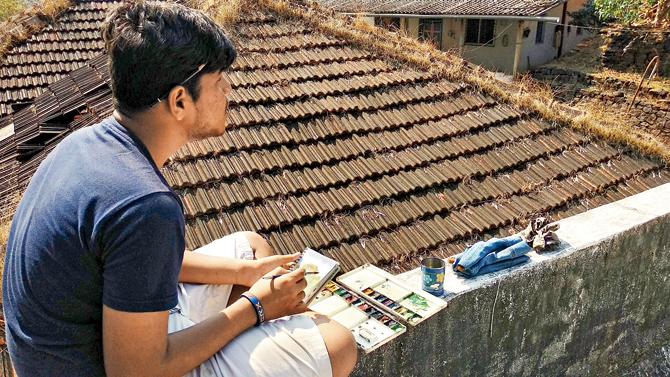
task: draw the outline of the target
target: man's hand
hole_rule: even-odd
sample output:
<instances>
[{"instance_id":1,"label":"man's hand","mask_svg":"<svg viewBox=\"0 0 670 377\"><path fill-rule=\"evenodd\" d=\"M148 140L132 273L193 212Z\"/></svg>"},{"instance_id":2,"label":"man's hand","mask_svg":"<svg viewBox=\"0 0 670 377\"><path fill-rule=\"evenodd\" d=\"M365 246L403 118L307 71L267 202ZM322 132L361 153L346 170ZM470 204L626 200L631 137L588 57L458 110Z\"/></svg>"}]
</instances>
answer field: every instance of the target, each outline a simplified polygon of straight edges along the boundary
<instances>
[{"instance_id":1,"label":"man's hand","mask_svg":"<svg viewBox=\"0 0 670 377\"><path fill-rule=\"evenodd\" d=\"M255 260L249 262L248 272L244 273L244 281L243 285L250 287L256 283L261 277L278 268L282 268L283 269L278 271L285 271L289 264L296 261L300 257L300 253L288 255L274 255ZM277 272L277 274L286 273L284 272Z\"/></svg>"},{"instance_id":2,"label":"man's hand","mask_svg":"<svg viewBox=\"0 0 670 377\"><path fill-rule=\"evenodd\" d=\"M274 279L261 279L251 286L249 292L256 296L261 303L265 311L265 316L266 320L278 318L289 315L305 312L307 308L303 301L305 297L304 290L308 284L304 278L305 274L305 269L298 269L290 272L282 267L279 267L269 272L272 275L283 274L279 277Z\"/></svg>"},{"instance_id":3,"label":"man's hand","mask_svg":"<svg viewBox=\"0 0 670 377\"><path fill-rule=\"evenodd\" d=\"M249 287L270 271L280 266L286 267L286 265L297 260L300 254L282 255L275 255L271 247L261 235L253 232L242 232L246 238L257 260L236 259L203 254L190 251L185 252L178 282L197 284L228 284Z\"/></svg>"}]
</instances>

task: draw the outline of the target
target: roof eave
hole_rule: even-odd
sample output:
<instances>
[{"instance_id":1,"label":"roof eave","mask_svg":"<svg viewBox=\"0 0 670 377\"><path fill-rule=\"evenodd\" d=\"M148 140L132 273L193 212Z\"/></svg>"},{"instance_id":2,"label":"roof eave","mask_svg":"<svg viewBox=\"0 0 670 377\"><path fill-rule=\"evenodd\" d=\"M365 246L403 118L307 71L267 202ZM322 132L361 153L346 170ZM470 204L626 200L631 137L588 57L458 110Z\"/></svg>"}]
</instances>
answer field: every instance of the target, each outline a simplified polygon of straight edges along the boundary
<instances>
[{"instance_id":1,"label":"roof eave","mask_svg":"<svg viewBox=\"0 0 670 377\"><path fill-rule=\"evenodd\" d=\"M475 19L487 19L508 20L531 21L539 21L560 23L560 17L536 16L522 16L500 15L465 15L443 14L423 14L401 13L385 13L363 12L338 12L345 15L352 15L368 17L403 17L426 18Z\"/></svg>"}]
</instances>

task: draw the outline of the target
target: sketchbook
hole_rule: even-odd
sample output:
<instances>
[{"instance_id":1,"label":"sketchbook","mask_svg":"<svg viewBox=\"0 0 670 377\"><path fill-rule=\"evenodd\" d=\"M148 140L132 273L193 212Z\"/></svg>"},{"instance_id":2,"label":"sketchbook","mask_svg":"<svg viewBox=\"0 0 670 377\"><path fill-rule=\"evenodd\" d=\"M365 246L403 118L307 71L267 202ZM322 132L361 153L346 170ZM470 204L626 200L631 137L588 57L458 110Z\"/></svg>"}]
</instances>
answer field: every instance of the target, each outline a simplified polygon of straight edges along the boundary
<instances>
[{"instance_id":1,"label":"sketchbook","mask_svg":"<svg viewBox=\"0 0 670 377\"><path fill-rule=\"evenodd\" d=\"M327 282L333 279L340 269L339 263L332 259L325 256L310 248L306 248L297 263L297 268L302 268L307 272L317 272L314 274L308 274L304 276L308 286L304 289L305 294L304 302L308 305L323 288Z\"/></svg>"}]
</instances>

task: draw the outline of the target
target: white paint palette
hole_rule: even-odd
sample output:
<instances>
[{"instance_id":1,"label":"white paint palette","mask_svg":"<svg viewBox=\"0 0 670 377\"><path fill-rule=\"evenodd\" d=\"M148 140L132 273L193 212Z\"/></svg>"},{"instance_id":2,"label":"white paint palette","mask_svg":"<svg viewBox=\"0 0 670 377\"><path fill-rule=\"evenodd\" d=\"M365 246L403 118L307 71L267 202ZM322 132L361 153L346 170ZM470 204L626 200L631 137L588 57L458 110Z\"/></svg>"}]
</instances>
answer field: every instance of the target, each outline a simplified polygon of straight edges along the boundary
<instances>
[{"instance_id":1,"label":"white paint palette","mask_svg":"<svg viewBox=\"0 0 670 377\"><path fill-rule=\"evenodd\" d=\"M340 276L337 280L342 286L351 290L365 299L372 305L401 322L414 326L446 307L446 302L424 291L412 289L394 276L375 266L367 264Z\"/></svg>"},{"instance_id":2,"label":"white paint palette","mask_svg":"<svg viewBox=\"0 0 670 377\"><path fill-rule=\"evenodd\" d=\"M351 330L359 348L368 353L387 343L405 332L407 327L391 316L381 311L367 299L332 281L327 283L321 291L315 297L309 307L313 311L326 315Z\"/></svg>"}]
</instances>

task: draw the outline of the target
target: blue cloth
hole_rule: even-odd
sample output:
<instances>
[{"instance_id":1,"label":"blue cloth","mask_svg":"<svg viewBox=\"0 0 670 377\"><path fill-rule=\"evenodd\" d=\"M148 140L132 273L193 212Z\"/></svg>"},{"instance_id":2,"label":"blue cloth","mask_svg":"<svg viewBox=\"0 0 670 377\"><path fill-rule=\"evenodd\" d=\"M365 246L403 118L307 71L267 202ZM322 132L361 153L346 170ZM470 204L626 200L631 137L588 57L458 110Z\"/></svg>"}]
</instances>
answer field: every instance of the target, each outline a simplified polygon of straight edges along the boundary
<instances>
[{"instance_id":1,"label":"blue cloth","mask_svg":"<svg viewBox=\"0 0 670 377\"><path fill-rule=\"evenodd\" d=\"M465 277L471 277L504 269L526 262L530 259L526 254L532 249L518 234L501 239L497 238L493 238L487 241L480 241L471 246L455 259L453 266L453 270L458 274ZM462 271L459 271L458 266L462 266Z\"/></svg>"},{"instance_id":2,"label":"blue cloth","mask_svg":"<svg viewBox=\"0 0 670 377\"><path fill-rule=\"evenodd\" d=\"M180 199L169 187L153 162L146 147L129 131L111 117L98 124L75 132L63 140L43 162L34 175L17 209L9 235L3 280L3 300L9 353L19 376L104 376L101 327L103 304L120 311L145 312L168 310L177 304L177 285L184 249L184 217Z\"/></svg>"}]
</instances>

